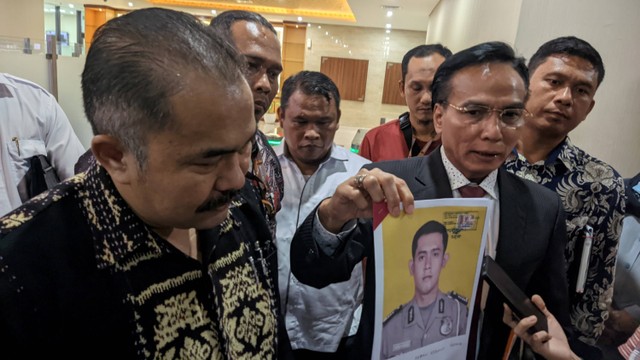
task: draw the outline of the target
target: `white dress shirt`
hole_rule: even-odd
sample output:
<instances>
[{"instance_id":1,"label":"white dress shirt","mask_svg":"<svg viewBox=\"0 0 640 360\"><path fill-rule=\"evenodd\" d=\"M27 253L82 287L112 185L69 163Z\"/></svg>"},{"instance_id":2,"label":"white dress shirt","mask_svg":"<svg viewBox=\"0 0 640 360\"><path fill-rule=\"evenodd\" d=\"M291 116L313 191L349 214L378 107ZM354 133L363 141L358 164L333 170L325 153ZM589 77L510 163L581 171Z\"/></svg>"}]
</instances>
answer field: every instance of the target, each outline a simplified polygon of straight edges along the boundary
<instances>
[{"instance_id":1,"label":"white dress shirt","mask_svg":"<svg viewBox=\"0 0 640 360\"><path fill-rule=\"evenodd\" d=\"M493 200L493 211L491 221L491 228L488 234L487 245L487 254L495 259L499 232L499 221L500 217L499 200L499 195L497 179L498 170L496 169L487 175L480 184L475 184L482 188L486 193L484 198ZM444 166L450 183L454 198L460 198L462 197L458 189L471 183L450 161L446 156L444 149L440 146L440 150Z\"/></svg>"},{"instance_id":2,"label":"white dress shirt","mask_svg":"<svg viewBox=\"0 0 640 360\"><path fill-rule=\"evenodd\" d=\"M74 172L74 165L85 150L75 134L66 116L54 97L37 84L0 72L0 216L20 206L24 201L28 200L26 183L24 177L29 167L29 159L36 155L46 155L61 180L71 176Z\"/></svg>"},{"instance_id":3,"label":"white dress shirt","mask_svg":"<svg viewBox=\"0 0 640 360\"><path fill-rule=\"evenodd\" d=\"M281 165L285 187L281 210L276 214L279 281L279 287L287 331L293 349L305 349L324 352L335 352L343 336L355 334L358 328L363 294L363 272L362 263L357 264L352 271L351 278L344 282L332 284L321 289L317 289L300 283L290 271L290 249L292 239L298 227L322 200L333 195L338 185L357 173L360 168L369 161L337 145L332 146L330 155L311 176L304 176L294 161L285 154L285 140L281 145L274 148Z\"/></svg>"}]
</instances>

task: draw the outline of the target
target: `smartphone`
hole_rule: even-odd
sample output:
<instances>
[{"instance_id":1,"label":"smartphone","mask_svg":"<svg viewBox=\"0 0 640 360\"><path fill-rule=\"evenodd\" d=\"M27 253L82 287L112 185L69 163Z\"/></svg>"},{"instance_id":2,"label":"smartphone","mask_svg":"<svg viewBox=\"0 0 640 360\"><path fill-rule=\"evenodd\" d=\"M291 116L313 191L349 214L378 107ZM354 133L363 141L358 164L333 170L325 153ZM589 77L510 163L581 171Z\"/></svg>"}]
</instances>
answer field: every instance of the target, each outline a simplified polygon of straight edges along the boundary
<instances>
[{"instance_id":1,"label":"smartphone","mask_svg":"<svg viewBox=\"0 0 640 360\"><path fill-rule=\"evenodd\" d=\"M482 269L482 276L493 288L499 291L503 298L518 320L534 315L538 318L534 326L528 329L528 333L533 334L539 331L548 331L548 326L546 317L542 312L531 300L513 281L495 261L490 256L485 256Z\"/></svg>"}]
</instances>

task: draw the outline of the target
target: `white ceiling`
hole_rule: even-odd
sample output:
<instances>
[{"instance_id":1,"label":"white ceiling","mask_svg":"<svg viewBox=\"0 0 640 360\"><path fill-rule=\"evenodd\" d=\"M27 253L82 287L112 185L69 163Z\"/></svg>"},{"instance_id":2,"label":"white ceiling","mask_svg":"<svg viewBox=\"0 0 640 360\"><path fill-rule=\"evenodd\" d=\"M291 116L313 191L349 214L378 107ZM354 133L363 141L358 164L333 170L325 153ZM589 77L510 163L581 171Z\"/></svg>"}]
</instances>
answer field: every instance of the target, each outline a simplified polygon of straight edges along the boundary
<instances>
[{"instance_id":1,"label":"white ceiling","mask_svg":"<svg viewBox=\"0 0 640 360\"><path fill-rule=\"evenodd\" d=\"M365 27L383 28L390 23L392 29L426 31L427 27L428 16L440 0L347 0L356 19L355 23L323 18L303 18L303 22ZM58 5L69 11L69 3L74 4L76 9L81 9L84 4L101 5L122 9L135 9L156 6L145 0L109 0L59 1L45 0L45 7L52 7ZM171 7L200 16L211 16L211 10L199 7ZM264 14L270 21L297 21L296 16L283 16ZM387 10L393 10L393 16L387 17ZM131 8L128 3L133 4Z\"/></svg>"}]
</instances>

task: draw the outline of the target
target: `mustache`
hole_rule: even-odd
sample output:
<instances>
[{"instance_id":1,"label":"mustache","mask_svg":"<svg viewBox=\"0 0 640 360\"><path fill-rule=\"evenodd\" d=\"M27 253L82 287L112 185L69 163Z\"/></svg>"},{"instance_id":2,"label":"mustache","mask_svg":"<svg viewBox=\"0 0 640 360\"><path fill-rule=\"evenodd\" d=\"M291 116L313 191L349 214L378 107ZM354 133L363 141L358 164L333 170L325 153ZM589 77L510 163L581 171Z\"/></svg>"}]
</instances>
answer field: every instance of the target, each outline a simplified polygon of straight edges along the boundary
<instances>
[{"instance_id":1,"label":"mustache","mask_svg":"<svg viewBox=\"0 0 640 360\"><path fill-rule=\"evenodd\" d=\"M211 199L201 205L196 209L196 213L200 213L209 211L214 210L229 203L238 193L238 190L230 190L222 193L221 195Z\"/></svg>"}]
</instances>

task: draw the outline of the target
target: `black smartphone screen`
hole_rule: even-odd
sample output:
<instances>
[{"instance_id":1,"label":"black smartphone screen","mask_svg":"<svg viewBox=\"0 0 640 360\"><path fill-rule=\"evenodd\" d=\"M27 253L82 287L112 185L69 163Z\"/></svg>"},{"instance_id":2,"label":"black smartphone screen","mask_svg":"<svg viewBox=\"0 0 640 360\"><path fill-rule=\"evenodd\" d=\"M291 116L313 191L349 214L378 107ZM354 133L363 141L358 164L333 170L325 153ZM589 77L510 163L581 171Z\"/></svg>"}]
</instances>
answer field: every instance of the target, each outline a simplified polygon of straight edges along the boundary
<instances>
[{"instance_id":1,"label":"black smartphone screen","mask_svg":"<svg viewBox=\"0 0 640 360\"><path fill-rule=\"evenodd\" d=\"M531 300L512 280L496 262L490 256L485 256L483 264L482 273L483 278L495 289L499 291L505 302L510 308L518 319L521 319L533 315L537 316L537 321L535 325L528 329L528 333L533 334L541 330L548 331L548 326L546 318L542 312Z\"/></svg>"}]
</instances>

